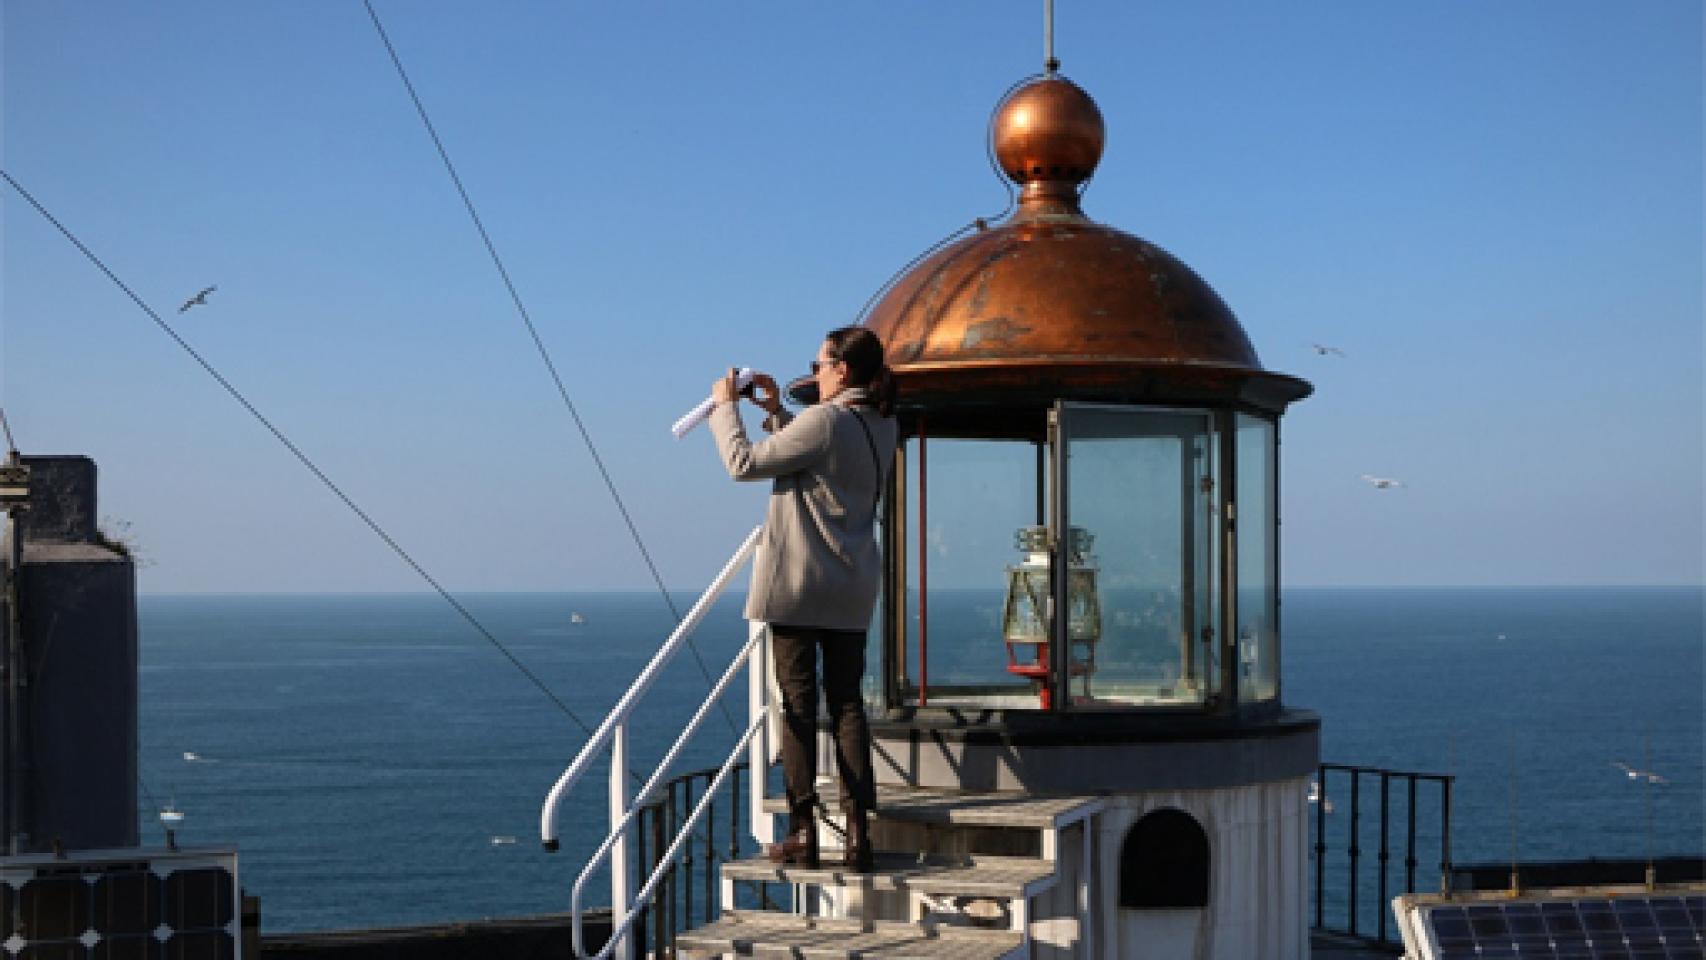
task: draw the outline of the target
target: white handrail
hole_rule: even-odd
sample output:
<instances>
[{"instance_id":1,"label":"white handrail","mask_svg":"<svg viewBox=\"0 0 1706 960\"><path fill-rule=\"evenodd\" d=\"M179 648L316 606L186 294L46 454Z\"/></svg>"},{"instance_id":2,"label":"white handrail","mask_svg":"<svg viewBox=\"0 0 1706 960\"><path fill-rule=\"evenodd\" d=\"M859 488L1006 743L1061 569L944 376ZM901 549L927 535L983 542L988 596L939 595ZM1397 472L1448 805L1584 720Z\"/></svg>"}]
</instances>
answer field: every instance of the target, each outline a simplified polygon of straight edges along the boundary
<instances>
[{"instance_id":1,"label":"white handrail","mask_svg":"<svg viewBox=\"0 0 1706 960\"><path fill-rule=\"evenodd\" d=\"M735 749L719 769L718 773L709 784L668 849L660 858L659 864L634 899L637 904L644 904L652 895L681 852L682 845L691 838L693 829L699 824L740 753L762 726L764 718L758 717L753 720L738 741ZM644 907L636 906L627 911L620 923L614 923L606 945L593 960L604 960L620 944L626 946L623 938ZM580 945L580 919L577 911L574 926L577 955L583 956Z\"/></svg>"},{"instance_id":2,"label":"white handrail","mask_svg":"<svg viewBox=\"0 0 1706 960\"><path fill-rule=\"evenodd\" d=\"M618 923L613 911L612 928L604 949L594 956L600 960L608 956L644 906L661 876L674 867L674 861L683 840L687 839L698 822L701 808L708 803L732 766L764 721L762 715L752 720L706 790L693 814L680 828L668 850L659 857L658 863L633 901L635 905L629 908ZM583 941L581 897L584 886L598 864L604 860L641 811L648 789L589 859L575 883L571 895L571 927L574 950L577 957L587 957ZM661 771L647 787L654 786L661 775ZM743 663L737 661L731 669L730 674Z\"/></svg>"},{"instance_id":3,"label":"white handrail","mask_svg":"<svg viewBox=\"0 0 1706 960\"><path fill-rule=\"evenodd\" d=\"M610 742L619 724L625 726L638 701L649 689L739 569L755 549L762 526L754 529L694 606L640 674L550 790L541 810L541 840L547 850L556 850L558 845L557 814L561 800L586 771L599 751ZM612 778L614 782L623 769L612 766Z\"/></svg>"},{"instance_id":4,"label":"white handrail","mask_svg":"<svg viewBox=\"0 0 1706 960\"><path fill-rule=\"evenodd\" d=\"M634 804L629 808L600 845L589 857L574 885L571 900L574 948L577 956L585 956L581 940L580 901L584 885L593 872L628 829L686 744L697 731L705 717L722 696L736 674L747 662L752 649L764 637L762 632L754 630L749 639L670 748L652 776L641 789ZM745 746L751 732L740 740L735 755ZM749 724L749 731L754 724L765 719L761 716Z\"/></svg>"},{"instance_id":5,"label":"white handrail","mask_svg":"<svg viewBox=\"0 0 1706 960\"><path fill-rule=\"evenodd\" d=\"M547 851L558 849L557 812L562 801L606 746L610 746L609 799L611 830L583 868L573 888L571 926L575 956L585 957L580 900L585 883L597 864L610 860L613 930L598 957L603 959L618 949L625 958L632 952L626 934L643 907L629 904L644 904L702 815L716 788L720 786L743 749L760 759L765 753L765 738L753 736L764 729L769 709L764 687L767 662L763 641L768 634L762 624L751 624L749 638L631 803L628 792L628 727L631 714L737 572L754 553L762 526L751 532L705 592L656 653L553 786L541 809L541 839ZM742 667L749 667L749 723L693 813L639 893L630 901L628 870L628 831L641 809ZM754 824L763 802L765 765L760 761L752 777Z\"/></svg>"}]
</instances>

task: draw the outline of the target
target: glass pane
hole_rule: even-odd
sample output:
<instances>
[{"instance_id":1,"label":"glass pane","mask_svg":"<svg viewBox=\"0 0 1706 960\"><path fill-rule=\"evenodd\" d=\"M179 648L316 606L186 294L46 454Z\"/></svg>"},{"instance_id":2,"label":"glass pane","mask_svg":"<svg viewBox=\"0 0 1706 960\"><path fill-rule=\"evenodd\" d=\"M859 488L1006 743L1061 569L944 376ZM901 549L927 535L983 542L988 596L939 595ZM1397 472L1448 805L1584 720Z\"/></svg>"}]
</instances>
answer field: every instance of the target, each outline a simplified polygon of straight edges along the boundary
<instances>
[{"instance_id":1,"label":"glass pane","mask_svg":"<svg viewBox=\"0 0 1706 960\"><path fill-rule=\"evenodd\" d=\"M1277 549L1275 495L1277 489L1274 423L1257 417L1240 414L1236 417L1237 511L1237 608L1239 663L1239 697L1241 701L1272 700L1278 695Z\"/></svg>"},{"instance_id":2,"label":"glass pane","mask_svg":"<svg viewBox=\"0 0 1706 960\"><path fill-rule=\"evenodd\" d=\"M1099 601L1099 640L1073 643L1072 707L1203 704L1218 686L1212 624L1214 589L1211 524L1217 466L1210 417L1205 413L1073 404L1062 406L1061 434L1066 452L1067 525L1092 537L1087 566Z\"/></svg>"},{"instance_id":3,"label":"glass pane","mask_svg":"<svg viewBox=\"0 0 1706 960\"><path fill-rule=\"evenodd\" d=\"M880 592L866 636L865 668L861 679L861 694L868 711L881 714L885 707L882 677L882 649L887 598Z\"/></svg>"},{"instance_id":4,"label":"glass pane","mask_svg":"<svg viewBox=\"0 0 1706 960\"><path fill-rule=\"evenodd\" d=\"M938 706L1036 707L1035 684L1021 672L1012 672L1002 630L1011 568L1026 556L1015 547L1015 532L1038 524L1038 445L1029 441L927 438L922 447L915 441L908 444L908 528L907 533L908 625L902 701ZM924 475L925 501L919 498L919 474Z\"/></svg>"}]
</instances>

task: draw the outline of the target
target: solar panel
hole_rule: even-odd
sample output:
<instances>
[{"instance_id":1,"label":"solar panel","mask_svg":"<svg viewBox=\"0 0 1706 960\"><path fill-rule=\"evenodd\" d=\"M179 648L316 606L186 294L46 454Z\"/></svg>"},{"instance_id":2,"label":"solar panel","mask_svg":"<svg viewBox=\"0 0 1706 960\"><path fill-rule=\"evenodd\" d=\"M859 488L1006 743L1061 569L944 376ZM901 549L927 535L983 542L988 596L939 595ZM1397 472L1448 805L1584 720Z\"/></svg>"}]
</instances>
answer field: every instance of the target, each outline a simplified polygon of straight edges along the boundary
<instances>
[{"instance_id":1,"label":"solar panel","mask_svg":"<svg viewBox=\"0 0 1706 960\"><path fill-rule=\"evenodd\" d=\"M1409 954L1422 960L1479 960L1483 958L1587 960L1706 960L1706 890L1696 888L1674 892L1625 891L1549 896L1541 892L1516 900L1493 894L1470 895L1472 899L1406 896L1393 901Z\"/></svg>"},{"instance_id":2,"label":"solar panel","mask_svg":"<svg viewBox=\"0 0 1706 960\"><path fill-rule=\"evenodd\" d=\"M127 850L80 851L65 859L45 856L0 857L0 960L203 960L239 960L241 949L237 856L235 850Z\"/></svg>"}]
</instances>

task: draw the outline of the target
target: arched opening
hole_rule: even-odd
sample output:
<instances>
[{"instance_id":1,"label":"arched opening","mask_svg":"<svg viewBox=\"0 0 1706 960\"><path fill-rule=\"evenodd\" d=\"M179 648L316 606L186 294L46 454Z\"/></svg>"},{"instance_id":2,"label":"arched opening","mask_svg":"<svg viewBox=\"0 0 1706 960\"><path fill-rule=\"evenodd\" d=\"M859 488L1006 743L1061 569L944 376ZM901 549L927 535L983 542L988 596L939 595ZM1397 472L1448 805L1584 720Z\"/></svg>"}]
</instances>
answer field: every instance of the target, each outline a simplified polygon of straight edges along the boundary
<instances>
[{"instance_id":1,"label":"arched opening","mask_svg":"<svg viewBox=\"0 0 1706 960\"><path fill-rule=\"evenodd\" d=\"M1119 900L1121 906L1140 909L1205 907L1208 902L1210 849L1206 833L1194 817L1177 808L1164 808L1145 814L1128 832L1121 849Z\"/></svg>"}]
</instances>

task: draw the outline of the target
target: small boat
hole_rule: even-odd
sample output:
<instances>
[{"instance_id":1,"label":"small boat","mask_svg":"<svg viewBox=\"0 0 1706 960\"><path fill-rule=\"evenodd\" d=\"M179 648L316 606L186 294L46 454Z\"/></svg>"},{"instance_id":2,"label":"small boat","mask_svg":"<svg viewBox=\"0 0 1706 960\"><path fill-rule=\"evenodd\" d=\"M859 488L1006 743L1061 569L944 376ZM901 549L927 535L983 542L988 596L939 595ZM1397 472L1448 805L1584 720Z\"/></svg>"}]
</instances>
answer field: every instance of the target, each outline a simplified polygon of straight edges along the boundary
<instances>
[{"instance_id":1,"label":"small boat","mask_svg":"<svg viewBox=\"0 0 1706 960\"><path fill-rule=\"evenodd\" d=\"M584 624L586 621L582 614L578 612L572 612L570 618L570 623L577 625Z\"/></svg>"},{"instance_id":2,"label":"small boat","mask_svg":"<svg viewBox=\"0 0 1706 960\"><path fill-rule=\"evenodd\" d=\"M168 826L175 826L185 820L185 812L175 807L175 799L160 810L159 817L162 823Z\"/></svg>"},{"instance_id":3,"label":"small boat","mask_svg":"<svg viewBox=\"0 0 1706 960\"><path fill-rule=\"evenodd\" d=\"M195 751L183 751L182 756L183 760L187 762L198 762L201 758Z\"/></svg>"},{"instance_id":4,"label":"small boat","mask_svg":"<svg viewBox=\"0 0 1706 960\"><path fill-rule=\"evenodd\" d=\"M515 836L502 835L504 836L492 836L490 839L490 844L495 846L506 845L513 845L517 842Z\"/></svg>"}]
</instances>

